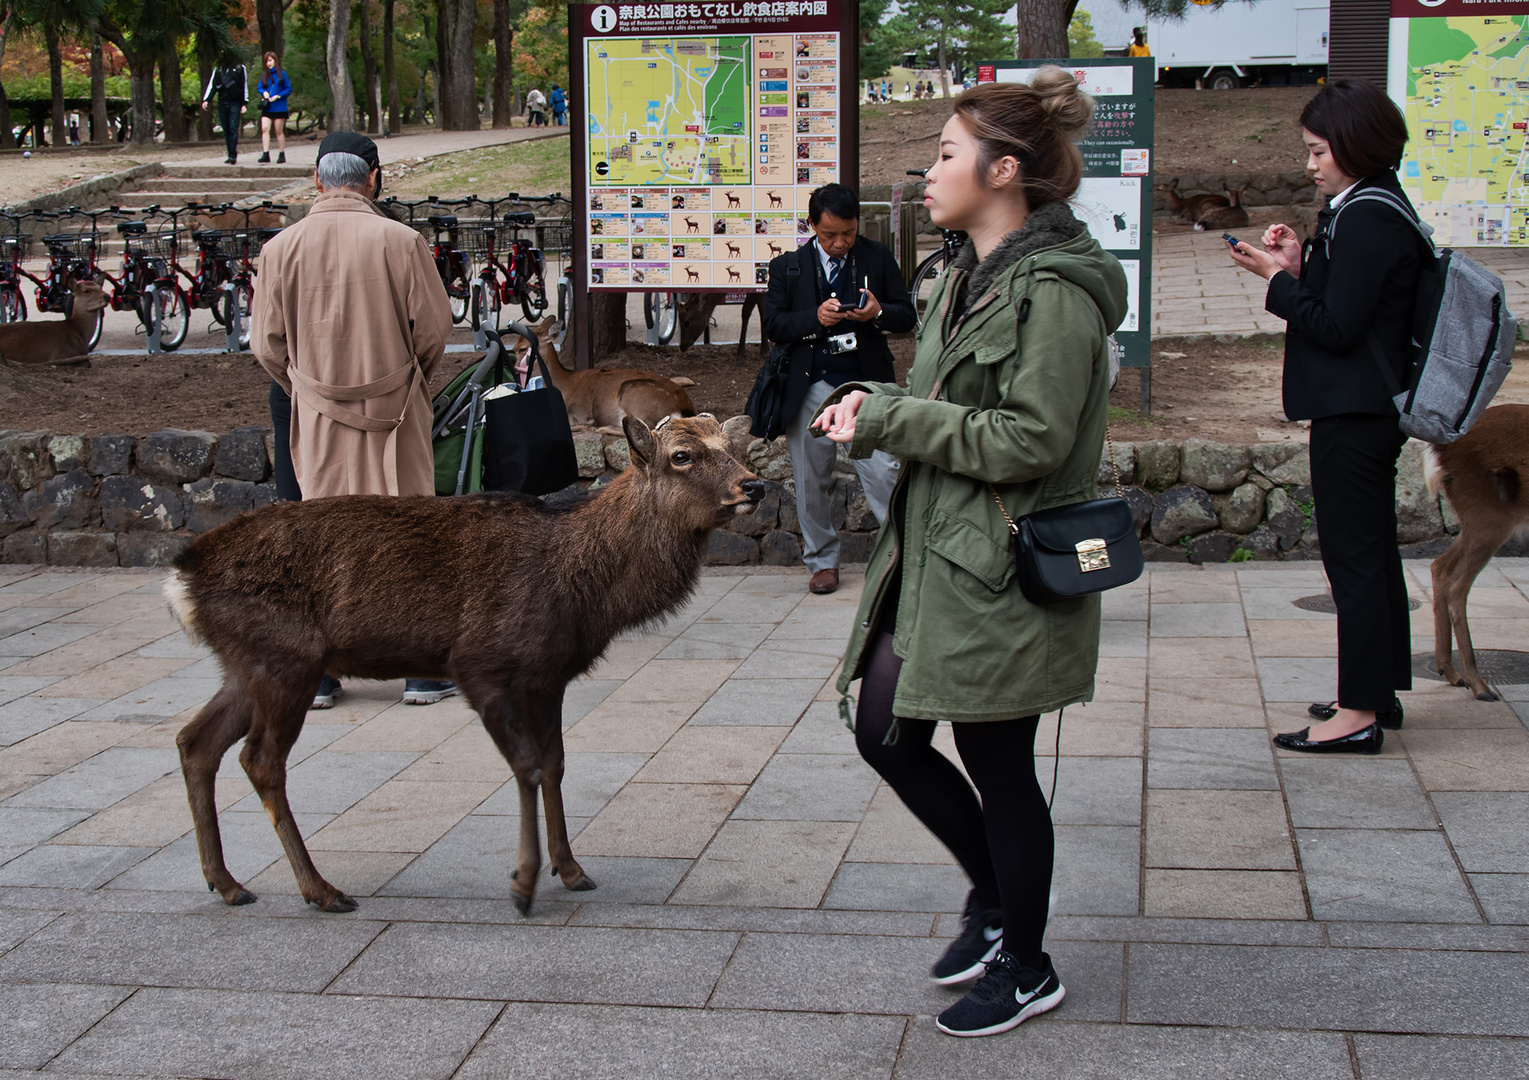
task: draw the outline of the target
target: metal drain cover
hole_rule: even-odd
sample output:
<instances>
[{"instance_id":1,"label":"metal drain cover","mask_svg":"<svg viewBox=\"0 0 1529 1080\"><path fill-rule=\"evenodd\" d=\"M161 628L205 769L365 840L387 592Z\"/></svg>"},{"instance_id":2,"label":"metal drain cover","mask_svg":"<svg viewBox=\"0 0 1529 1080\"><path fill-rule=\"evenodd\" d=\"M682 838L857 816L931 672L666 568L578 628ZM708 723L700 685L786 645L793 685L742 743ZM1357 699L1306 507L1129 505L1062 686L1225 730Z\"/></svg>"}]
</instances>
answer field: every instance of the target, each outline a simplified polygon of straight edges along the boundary
<instances>
[{"instance_id":1,"label":"metal drain cover","mask_svg":"<svg viewBox=\"0 0 1529 1080\"><path fill-rule=\"evenodd\" d=\"M1529 652L1510 650L1496 650L1476 649L1475 656L1477 666L1484 680L1492 686L1529 684ZM1434 652L1414 654L1412 668L1414 676L1437 680L1442 679L1436 668Z\"/></svg>"},{"instance_id":2,"label":"metal drain cover","mask_svg":"<svg viewBox=\"0 0 1529 1080\"><path fill-rule=\"evenodd\" d=\"M1335 603L1330 593L1326 593L1303 597L1292 602L1295 606L1303 610L1327 614L1336 614ZM1409 610L1417 610L1421 605L1418 600L1409 597L1408 604Z\"/></svg>"}]
</instances>

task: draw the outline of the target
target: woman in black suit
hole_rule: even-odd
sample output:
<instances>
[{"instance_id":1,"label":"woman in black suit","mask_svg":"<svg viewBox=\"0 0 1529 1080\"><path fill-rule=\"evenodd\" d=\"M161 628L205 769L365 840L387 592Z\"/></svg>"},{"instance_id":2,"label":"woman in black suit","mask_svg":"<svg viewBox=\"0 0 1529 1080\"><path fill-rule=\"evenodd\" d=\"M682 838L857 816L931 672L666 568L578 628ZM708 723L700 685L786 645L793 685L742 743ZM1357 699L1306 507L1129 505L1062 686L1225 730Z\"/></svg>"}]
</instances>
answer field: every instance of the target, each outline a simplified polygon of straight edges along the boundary
<instances>
[{"instance_id":1,"label":"woman in black suit","mask_svg":"<svg viewBox=\"0 0 1529 1080\"><path fill-rule=\"evenodd\" d=\"M1367 82L1340 77L1321 89L1300 115L1309 168L1330 205L1318 213L1316 233L1303 247L1290 227L1278 223L1264 232L1262 252L1243 242L1232 247L1232 261L1269 281L1265 309L1287 321L1283 387L1284 412L1289 419L1310 419L1310 458L1322 556L1338 615L1338 693L1335 712L1314 707L1313 714L1331 717L1302 731L1276 735L1276 745L1302 751L1379 753L1385 728L1401 727L1402 711L1395 692L1411 688L1410 611L1396 536L1395 491L1396 465L1404 440L1372 340L1402 385L1407 381L1415 293L1423 249L1415 228L1396 207L1365 200L1343 212L1338 227L1332 225L1343 202L1367 188L1385 188L1410 208L1395 175L1408 136L1402 114L1383 92Z\"/></svg>"}]
</instances>

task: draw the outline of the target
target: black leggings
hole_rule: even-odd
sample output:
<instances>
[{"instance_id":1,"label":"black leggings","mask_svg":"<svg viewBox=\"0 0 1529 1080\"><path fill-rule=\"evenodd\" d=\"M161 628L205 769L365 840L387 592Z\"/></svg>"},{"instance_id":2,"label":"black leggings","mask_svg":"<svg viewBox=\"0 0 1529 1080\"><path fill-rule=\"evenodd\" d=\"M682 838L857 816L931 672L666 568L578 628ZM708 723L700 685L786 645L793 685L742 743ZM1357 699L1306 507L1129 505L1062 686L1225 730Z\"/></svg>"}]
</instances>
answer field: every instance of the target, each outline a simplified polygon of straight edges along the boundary
<instances>
[{"instance_id":1,"label":"black leggings","mask_svg":"<svg viewBox=\"0 0 1529 1080\"><path fill-rule=\"evenodd\" d=\"M1048 807L1035 772L1034 746L1039 716L999 721L954 723L956 746L977 793L950 760L931 746L935 721L897 717L894 745L884 743L893 723L892 702L902 661L893 653L891 633L877 632L862 683L856 718L856 743L863 758L883 777L920 821L951 851L973 884L980 906L1003 909L1004 948L1026 967L1041 969L1041 946L1047 919L1054 850L1053 828Z\"/></svg>"}]
</instances>

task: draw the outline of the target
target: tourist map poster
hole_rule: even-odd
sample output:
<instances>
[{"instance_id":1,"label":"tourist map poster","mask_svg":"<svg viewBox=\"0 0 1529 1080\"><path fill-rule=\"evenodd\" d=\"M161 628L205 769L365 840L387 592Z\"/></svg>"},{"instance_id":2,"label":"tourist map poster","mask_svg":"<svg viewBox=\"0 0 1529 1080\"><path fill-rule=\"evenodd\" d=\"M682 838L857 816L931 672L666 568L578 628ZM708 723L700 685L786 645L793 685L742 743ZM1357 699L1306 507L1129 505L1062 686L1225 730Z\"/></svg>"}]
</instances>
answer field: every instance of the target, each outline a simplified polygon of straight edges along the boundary
<instances>
[{"instance_id":1,"label":"tourist map poster","mask_svg":"<svg viewBox=\"0 0 1529 1080\"><path fill-rule=\"evenodd\" d=\"M1529 183L1524 179L1529 150L1529 0L1495 0L1491 4L1464 0L1391 0L1388 92L1407 117L1409 141L1400 172L1402 185L1423 221L1433 226L1436 246L1529 246Z\"/></svg>"},{"instance_id":2,"label":"tourist map poster","mask_svg":"<svg viewBox=\"0 0 1529 1080\"><path fill-rule=\"evenodd\" d=\"M573 43L575 188L580 192L585 285L591 290L762 291L768 282L768 261L810 238L806 204L813 188L854 175L858 137L845 131L843 108L853 117L854 62L841 54L847 40L838 0L796 0L784 3L749 3L576 5L573 24L580 29Z\"/></svg>"}]
</instances>

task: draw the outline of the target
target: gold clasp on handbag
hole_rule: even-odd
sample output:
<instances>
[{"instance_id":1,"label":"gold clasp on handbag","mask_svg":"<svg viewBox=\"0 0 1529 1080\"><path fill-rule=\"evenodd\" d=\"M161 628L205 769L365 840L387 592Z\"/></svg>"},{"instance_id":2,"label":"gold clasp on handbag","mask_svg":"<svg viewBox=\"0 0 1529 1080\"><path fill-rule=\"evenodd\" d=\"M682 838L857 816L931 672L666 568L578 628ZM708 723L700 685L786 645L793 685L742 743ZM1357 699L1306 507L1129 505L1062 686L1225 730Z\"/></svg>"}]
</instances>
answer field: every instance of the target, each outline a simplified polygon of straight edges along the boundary
<instances>
[{"instance_id":1,"label":"gold clasp on handbag","mask_svg":"<svg viewBox=\"0 0 1529 1080\"><path fill-rule=\"evenodd\" d=\"M1080 541L1075 545L1078 556L1081 572L1085 573L1108 568L1111 565L1105 540L1098 538Z\"/></svg>"}]
</instances>

